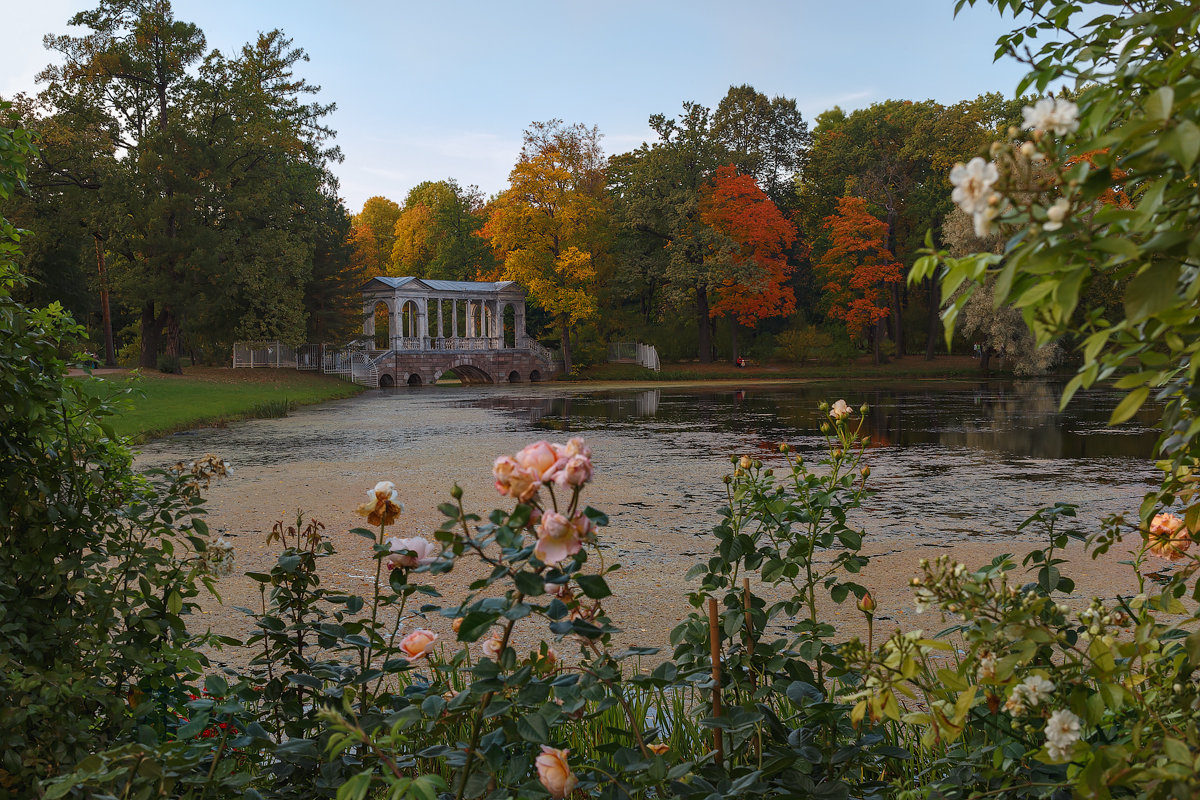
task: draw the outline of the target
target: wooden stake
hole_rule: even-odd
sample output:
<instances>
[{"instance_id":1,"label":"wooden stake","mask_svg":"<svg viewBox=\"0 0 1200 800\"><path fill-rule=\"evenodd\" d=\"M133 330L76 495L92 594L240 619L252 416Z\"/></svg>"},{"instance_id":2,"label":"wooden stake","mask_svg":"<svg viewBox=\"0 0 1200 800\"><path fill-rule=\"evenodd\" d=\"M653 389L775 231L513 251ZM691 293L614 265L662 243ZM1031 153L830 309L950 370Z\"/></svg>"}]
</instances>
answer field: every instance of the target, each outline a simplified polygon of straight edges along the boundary
<instances>
[{"instance_id":1,"label":"wooden stake","mask_svg":"<svg viewBox=\"0 0 1200 800\"><path fill-rule=\"evenodd\" d=\"M746 649L749 656L753 656L755 643L753 635L752 607L751 598L750 579L746 576L743 580L743 603L745 622Z\"/></svg>"},{"instance_id":2,"label":"wooden stake","mask_svg":"<svg viewBox=\"0 0 1200 800\"><path fill-rule=\"evenodd\" d=\"M710 649L712 668L712 714L714 718L721 718L721 661L720 628L716 598L710 598L708 602L709 614L710 642ZM715 760L718 765L723 765L723 736L720 728L714 728L714 737Z\"/></svg>"}]
</instances>

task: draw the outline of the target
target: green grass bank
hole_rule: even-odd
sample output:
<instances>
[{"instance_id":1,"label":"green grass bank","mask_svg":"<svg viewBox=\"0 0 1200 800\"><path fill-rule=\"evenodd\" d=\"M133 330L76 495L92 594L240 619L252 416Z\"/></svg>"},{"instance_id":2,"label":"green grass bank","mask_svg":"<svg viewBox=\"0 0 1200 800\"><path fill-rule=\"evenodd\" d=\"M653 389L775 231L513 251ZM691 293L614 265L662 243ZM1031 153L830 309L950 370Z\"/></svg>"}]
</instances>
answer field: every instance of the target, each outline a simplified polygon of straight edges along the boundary
<instances>
[{"instance_id":1,"label":"green grass bank","mask_svg":"<svg viewBox=\"0 0 1200 800\"><path fill-rule=\"evenodd\" d=\"M227 368L191 367L181 376L148 371L139 373L123 372L77 378L95 382L94 388L99 392L127 387L131 389L126 405L112 420L114 431L136 442L192 428L224 424L242 419L284 416L289 408L354 396L362 391L363 387L329 376L286 369L235 370Z\"/></svg>"}]
</instances>

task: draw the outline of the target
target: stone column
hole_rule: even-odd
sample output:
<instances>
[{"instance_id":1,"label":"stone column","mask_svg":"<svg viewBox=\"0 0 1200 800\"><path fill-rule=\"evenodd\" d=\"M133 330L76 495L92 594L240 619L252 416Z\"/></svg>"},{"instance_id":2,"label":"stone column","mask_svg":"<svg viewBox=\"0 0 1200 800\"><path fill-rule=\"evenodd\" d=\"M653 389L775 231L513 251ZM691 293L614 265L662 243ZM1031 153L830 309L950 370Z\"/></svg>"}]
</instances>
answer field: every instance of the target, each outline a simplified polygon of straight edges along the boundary
<instances>
[{"instance_id":1,"label":"stone column","mask_svg":"<svg viewBox=\"0 0 1200 800\"><path fill-rule=\"evenodd\" d=\"M522 339L527 337L525 326L525 306L523 301L519 303L514 303L514 327L515 341L518 345Z\"/></svg>"},{"instance_id":2,"label":"stone column","mask_svg":"<svg viewBox=\"0 0 1200 800\"><path fill-rule=\"evenodd\" d=\"M429 326L428 303L427 298L421 298L417 310L417 333L420 343L418 348L424 350L424 343L429 334Z\"/></svg>"},{"instance_id":3,"label":"stone column","mask_svg":"<svg viewBox=\"0 0 1200 800\"><path fill-rule=\"evenodd\" d=\"M443 311L443 300L439 297L437 300L437 338L444 338Z\"/></svg>"},{"instance_id":4,"label":"stone column","mask_svg":"<svg viewBox=\"0 0 1200 800\"><path fill-rule=\"evenodd\" d=\"M471 299L465 301L466 305L465 305L467 317L466 324L466 334L467 338L471 338L475 336L475 316L473 307L474 303Z\"/></svg>"},{"instance_id":5,"label":"stone column","mask_svg":"<svg viewBox=\"0 0 1200 800\"><path fill-rule=\"evenodd\" d=\"M364 304L364 323L363 328L365 337L373 338L375 334L375 302L368 304Z\"/></svg>"},{"instance_id":6,"label":"stone column","mask_svg":"<svg viewBox=\"0 0 1200 800\"><path fill-rule=\"evenodd\" d=\"M458 319L458 312L459 301L456 297L452 302L451 318L452 328L452 337L457 339L459 330Z\"/></svg>"}]
</instances>

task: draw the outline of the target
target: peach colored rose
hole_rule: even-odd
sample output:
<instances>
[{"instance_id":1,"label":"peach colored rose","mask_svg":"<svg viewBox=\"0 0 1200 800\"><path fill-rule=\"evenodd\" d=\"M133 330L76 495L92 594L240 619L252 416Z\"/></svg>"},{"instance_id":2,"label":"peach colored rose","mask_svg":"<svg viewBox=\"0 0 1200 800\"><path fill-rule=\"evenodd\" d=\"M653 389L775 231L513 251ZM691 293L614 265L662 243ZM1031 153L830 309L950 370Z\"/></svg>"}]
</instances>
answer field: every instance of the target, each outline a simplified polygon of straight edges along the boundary
<instances>
[{"instance_id":1,"label":"peach colored rose","mask_svg":"<svg viewBox=\"0 0 1200 800\"><path fill-rule=\"evenodd\" d=\"M852 414L852 410L844 400L840 399L833 404L828 415L837 422L848 417Z\"/></svg>"},{"instance_id":2,"label":"peach colored rose","mask_svg":"<svg viewBox=\"0 0 1200 800\"><path fill-rule=\"evenodd\" d=\"M546 511L538 527L538 540L533 554L544 563L549 564L560 562L581 549L581 536L572 520L559 512Z\"/></svg>"},{"instance_id":3,"label":"peach colored rose","mask_svg":"<svg viewBox=\"0 0 1200 800\"><path fill-rule=\"evenodd\" d=\"M668 744L664 743L647 744L647 749L655 755L660 756L667 752L670 748Z\"/></svg>"},{"instance_id":4,"label":"peach colored rose","mask_svg":"<svg viewBox=\"0 0 1200 800\"><path fill-rule=\"evenodd\" d=\"M544 585L544 591L548 594L565 600L571 598L572 594L568 583L554 583L546 582Z\"/></svg>"},{"instance_id":5,"label":"peach colored rose","mask_svg":"<svg viewBox=\"0 0 1200 800\"><path fill-rule=\"evenodd\" d=\"M379 481L373 489L368 491L367 500L356 509L359 514L367 517L368 523L373 526L384 526L392 524L401 512L403 508L399 501L399 496L394 484L389 481Z\"/></svg>"},{"instance_id":6,"label":"peach colored rose","mask_svg":"<svg viewBox=\"0 0 1200 800\"><path fill-rule=\"evenodd\" d=\"M1166 513L1160 513L1155 516L1151 522L1147 539L1150 553L1173 561L1181 559L1192 543L1192 539L1182 519L1174 514Z\"/></svg>"},{"instance_id":7,"label":"peach colored rose","mask_svg":"<svg viewBox=\"0 0 1200 800\"><path fill-rule=\"evenodd\" d=\"M582 486L591 479L593 472L593 466L591 460L585 456L576 454L568 457L565 463L555 476L555 483L561 487L569 486L574 487Z\"/></svg>"},{"instance_id":8,"label":"peach colored rose","mask_svg":"<svg viewBox=\"0 0 1200 800\"><path fill-rule=\"evenodd\" d=\"M520 502L527 502L536 495L540 481L538 475L521 465L510 456L501 456L495 460L493 468L496 489L503 495L512 496Z\"/></svg>"},{"instance_id":9,"label":"peach colored rose","mask_svg":"<svg viewBox=\"0 0 1200 800\"><path fill-rule=\"evenodd\" d=\"M481 648L484 656L494 661L499 662L503 648L502 646L503 642L502 637L498 634L494 634L482 643Z\"/></svg>"},{"instance_id":10,"label":"peach colored rose","mask_svg":"<svg viewBox=\"0 0 1200 800\"><path fill-rule=\"evenodd\" d=\"M565 447L565 454L569 457L578 455L588 459L592 457L592 451L585 443L583 438L579 437L574 437L569 439Z\"/></svg>"},{"instance_id":11,"label":"peach colored rose","mask_svg":"<svg viewBox=\"0 0 1200 800\"><path fill-rule=\"evenodd\" d=\"M461 627L464 617L456 617L453 621L452 628L455 633L458 633Z\"/></svg>"},{"instance_id":12,"label":"peach colored rose","mask_svg":"<svg viewBox=\"0 0 1200 800\"><path fill-rule=\"evenodd\" d=\"M542 754L537 757L535 761L540 781L553 798L561 800L571 794L577 784L578 780L571 770L567 760L569 749L556 749L542 744Z\"/></svg>"},{"instance_id":13,"label":"peach colored rose","mask_svg":"<svg viewBox=\"0 0 1200 800\"><path fill-rule=\"evenodd\" d=\"M440 550L434 543L423 537L401 538L392 537L386 540L391 552L386 558L386 565L389 570L399 567L411 568L432 563L437 560Z\"/></svg>"},{"instance_id":14,"label":"peach colored rose","mask_svg":"<svg viewBox=\"0 0 1200 800\"><path fill-rule=\"evenodd\" d=\"M534 474L538 482L543 483L552 480L555 474L565 461L565 457L560 455L551 444L543 440L528 445L515 455L514 460L518 465Z\"/></svg>"},{"instance_id":15,"label":"peach colored rose","mask_svg":"<svg viewBox=\"0 0 1200 800\"><path fill-rule=\"evenodd\" d=\"M416 660L424 657L431 652L438 635L428 629L417 629L404 636L398 645L409 661Z\"/></svg>"}]
</instances>

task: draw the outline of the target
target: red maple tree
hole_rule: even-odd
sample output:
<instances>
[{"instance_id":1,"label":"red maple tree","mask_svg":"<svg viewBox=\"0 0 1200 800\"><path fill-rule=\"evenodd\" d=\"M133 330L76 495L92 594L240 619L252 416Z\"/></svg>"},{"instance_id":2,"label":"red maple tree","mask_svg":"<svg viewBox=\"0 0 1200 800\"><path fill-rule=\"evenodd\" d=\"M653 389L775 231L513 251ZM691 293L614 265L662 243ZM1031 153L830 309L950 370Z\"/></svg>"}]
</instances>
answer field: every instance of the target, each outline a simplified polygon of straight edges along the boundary
<instances>
[{"instance_id":1,"label":"red maple tree","mask_svg":"<svg viewBox=\"0 0 1200 800\"><path fill-rule=\"evenodd\" d=\"M729 259L729 276L714 288L710 312L711 318L726 315L743 325L753 327L761 319L789 314L795 309L795 293L786 283L796 267L788 262L787 253L797 238L795 227L783 215L775 204L760 188L752 176L738 174L731 164L719 168L701 191L699 207L702 222L725 237L733 246L722 255Z\"/></svg>"},{"instance_id":2,"label":"red maple tree","mask_svg":"<svg viewBox=\"0 0 1200 800\"><path fill-rule=\"evenodd\" d=\"M889 315L889 286L902 280L902 267L887 247L887 225L868 212L865 198L848 196L839 198L836 212L824 219L824 227L829 237L830 246L814 265L824 284L830 304L829 315L844 322L851 338L855 340ZM879 360L878 335L876 330L875 340L876 360Z\"/></svg>"}]
</instances>

